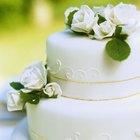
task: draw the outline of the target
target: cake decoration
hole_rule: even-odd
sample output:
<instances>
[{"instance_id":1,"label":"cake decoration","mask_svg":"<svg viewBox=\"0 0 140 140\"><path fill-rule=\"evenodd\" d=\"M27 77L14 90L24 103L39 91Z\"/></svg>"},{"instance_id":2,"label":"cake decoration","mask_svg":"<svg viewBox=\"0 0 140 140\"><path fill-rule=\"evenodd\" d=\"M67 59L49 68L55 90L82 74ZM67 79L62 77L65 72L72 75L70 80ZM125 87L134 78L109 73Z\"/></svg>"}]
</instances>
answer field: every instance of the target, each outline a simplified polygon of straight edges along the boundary
<instances>
[{"instance_id":1,"label":"cake decoration","mask_svg":"<svg viewBox=\"0 0 140 140\"><path fill-rule=\"evenodd\" d=\"M84 82L88 80L88 79L92 80L96 77L99 77L101 73L100 72L97 68L92 67L87 70L81 69L74 70L72 67L65 65L64 65L60 59L57 59L54 65L53 66L48 68L49 72L49 75L55 76L55 78L57 74L62 75L64 74L66 79L69 80L73 80L73 79L77 80L84 81ZM57 78L61 78L63 77L59 77Z\"/></svg>"},{"instance_id":2,"label":"cake decoration","mask_svg":"<svg viewBox=\"0 0 140 140\"><path fill-rule=\"evenodd\" d=\"M27 102L33 104L38 104L41 98L55 98L59 97L62 93L62 91L60 87L57 83L53 82L52 83L48 83L47 78L47 66L44 65L43 62L38 62L29 66L25 69L20 77L20 82L11 82L10 85L14 90L9 91L8 94L8 99L7 106L9 111L13 111L22 110Z\"/></svg>"},{"instance_id":3,"label":"cake decoration","mask_svg":"<svg viewBox=\"0 0 140 140\"><path fill-rule=\"evenodd\" d=\"M75 132L74 137L75 138L67 138L64 140L80 140L80 136L81 136L80 132Z\"/></svg>"},{"instance_id":4,"label":"cake decoration","mask_svg":"<svg viewBox=\"0 0 140 140\"><path fill-rule=\"evenodd\" d=\"M139 26L140 18L140 13L136 8L136 6L129 4L125 4L121 3L116 6L110 5L106 7L100 6L102 7L93 7L93 9L86 5L83 5L79 8L75 7L72 7L66 10L65 15L65 23L68 29L70 29L74 32L80 34L85 34L90 37L89 38L98 40L109 39L108 43L106 45L106 51L109 56L113 59L117 61L122 61L126 59L127 59L130 54L131 50L129 44L127 43L127 39L129 35L136 31L136 30Z\"/></svg>"},{"instance_id":5,"label":"cake decoration","mask_svg":"<svg viewBox=\"0 0 140 140\"><path fill-rule=\"evenodd\" d=\"M111 140L111 135L108 133L102 133L100 134L99 134L95 136L94 135L91 139L90 137L90 140L98 140L96 139L105 140ZM81 140L80 136L81 138L81 136L80 132L76 132L75 131L74 138L67 138L64 140ZM88 140L89 140L89 139L88 138Z\"/></svg>"}]
</instances>

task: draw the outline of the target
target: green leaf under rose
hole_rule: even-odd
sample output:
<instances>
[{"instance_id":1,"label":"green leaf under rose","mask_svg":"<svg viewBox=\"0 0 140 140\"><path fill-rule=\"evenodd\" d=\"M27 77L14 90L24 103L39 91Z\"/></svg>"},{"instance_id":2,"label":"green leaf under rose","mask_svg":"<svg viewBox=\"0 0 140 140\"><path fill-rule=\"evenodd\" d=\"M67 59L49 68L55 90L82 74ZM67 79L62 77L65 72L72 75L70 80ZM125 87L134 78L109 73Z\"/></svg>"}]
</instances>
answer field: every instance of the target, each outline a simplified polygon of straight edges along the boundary
<instances>
[{"instance_id":1,"label":"green leaf under rose","mask_svg":"<svg viewBox=\"0 0 140 140\"><path fill-rule=\"evenodd\" d=\"M125 40L129 37L128 36L127 34L123 34L121 33L122 31L122 26L125 26L123 25L120 25L116 26L116 29L113 37L117 38L121 40Z\"/></svg>"},{"instance_id":2,"label":"green leaf under rose","mask_svg":"<svg viewBox=\"0 0 140 140\"><path fill-rule=\"evenodd\" d=\"M71 26L74 14L79 10L75 10L71 12L68 17L68 22L67 24L70 28Z\"/></svg>"},{"instance_id":3,"label":"green leaf under rose","mask_svg":"<svg viewBox=\"0 0 140 140\"><path fill-rule=\"evenodd\" d=\"M29 93L25 93L21 92L20 95L21 98L24 103L25 105L25 103L38 104L40 100L40 94Z\"/></svg>"},{"instance_id":4,"label":"green leaf under rose","mask_svg":"<svg viewBox=\"0 0 140 140\"><path fill-rule=\"evenodd\" d=\"M10 85L13 89L18 90L20 90L24 88L24 84L23 86L20 82L11 82Z\"/></svg>"},{"instance_id":5,"label":"green leaf under rose","mask_svg":"<svg viewBox=\"0 0 140 140\"><path fill-rule=\"evenodd\" d=\"M98 20L98 24L100 24L104 22L105 21L107 20L102 16L103 15L98 14L99 19Z\"/></svg>"}]
</instances>

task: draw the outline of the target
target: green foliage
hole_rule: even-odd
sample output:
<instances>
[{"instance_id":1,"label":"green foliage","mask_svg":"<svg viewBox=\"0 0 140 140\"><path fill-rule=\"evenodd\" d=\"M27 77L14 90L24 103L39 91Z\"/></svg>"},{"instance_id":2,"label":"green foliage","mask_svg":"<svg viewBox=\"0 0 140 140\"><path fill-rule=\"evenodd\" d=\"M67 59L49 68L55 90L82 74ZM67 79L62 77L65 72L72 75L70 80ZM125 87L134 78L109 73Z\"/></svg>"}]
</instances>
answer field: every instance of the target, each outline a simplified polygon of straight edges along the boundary
<instances>
[{"instance_id":1,"label":"green foliage","mask_svg":"<svg viewBox=\"0 0 140 140\"><path fill-rule=\"evenodd\" d=\"M122 61L126 59L130 54L131 50L129 46L125 41L115 38L113 39L106 44L106 51L109 56L113 59L118 61Z\"/></svg>"},{"instance_id":2,"label":"green foliage","mask_svg":"<svg viewBox=\"0 0 140 140\"><path fill-rule=\"evenodd\" d=\"M12 82L11 81L10 86L16 90L20 90L24 88L24 87L21 83L17 82Z\"/></svg>"},{"instance_id":3,"label":"green foliage","mask_svg":"<svg viewBox=\"0 0 140 140\"><path fill-rule=\"evenodd\" d=\"M74 10L76 11L72 11L69 15L68 18L68 22L67 24L70 28L71 26L74 14L79 10Z\"/></svg>"},{"instance_id":4,"label":"green foliage","mask_svg":"<svg viewBox=\"0 0 140 140\"><path fill-rule=\"evenodd\" d=\"M115 34L114 34L116 37L120 35L122 30L122 27L118 26L117 25L115 32Z\"/></svg>"},{"instance_id":5,"label":"green foliage","mask_svg":"<svg viewBox=\"0 0 140 140\"><path fill-rule=\"evenodd\" d=\"M38 104L40 100L40 95L39 94L29 93L25 93L21 92L20 95L21 98L24 103Z\"/></svg>"},{"instance_id":6,"label":"green foliage","mask_svg":"<svg viewBox=\"0 0 140 140\"><path fill-rule=\"evenodd\" d=\"M126 34L120 34L120 36L116 37L121 40L126 40L128 37L128 35Z\"/></svg>"},{"instance_id":7,"label":"green foliage","mask_svg":"<svg viewBox=\"0 0 140 140\"><path fill-rule=\"evenodd\" d=\"M121 34L122 30L122 27L121 26L117 26L115 32L114 37L119 39L121 40L125 40L129 37L128 36L127 34Z\"/></svg>"},{"instance_id":8,"label":"green foliage","mask_svg":"<svg viewBox=\"0 0 140 140\"><path fill-rule=\"evenodd\" d=\"M105 21L107 20L102 16L103 15L98 14L99 20L98 19L98 24L100 24Z\"/></svg>"}]
</instances>

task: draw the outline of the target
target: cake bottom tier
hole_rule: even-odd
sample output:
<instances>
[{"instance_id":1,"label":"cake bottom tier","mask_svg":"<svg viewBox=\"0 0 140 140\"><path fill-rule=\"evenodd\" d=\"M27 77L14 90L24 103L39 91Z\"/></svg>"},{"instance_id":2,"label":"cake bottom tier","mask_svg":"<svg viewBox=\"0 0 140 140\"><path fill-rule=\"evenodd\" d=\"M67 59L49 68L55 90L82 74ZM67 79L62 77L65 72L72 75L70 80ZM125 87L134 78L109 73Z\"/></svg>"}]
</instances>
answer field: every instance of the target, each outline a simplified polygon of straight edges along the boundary
<instances>
[{"instance_id":1,"label":"cake bottom tier","mask_svg":"<svg viewBox=\"0 0 140 140\"><path fill-rule=\"evenodd\" d=\"M32 140L140 140L140 96L136 96L130 98L118 100L108 101L102 101L98 102L86 101L77 100L64 98L63 97L56 99L41 100L39 104L35 105L27 104L27 112L29 129L29 133Z\"/></svg>"}]
</instances>

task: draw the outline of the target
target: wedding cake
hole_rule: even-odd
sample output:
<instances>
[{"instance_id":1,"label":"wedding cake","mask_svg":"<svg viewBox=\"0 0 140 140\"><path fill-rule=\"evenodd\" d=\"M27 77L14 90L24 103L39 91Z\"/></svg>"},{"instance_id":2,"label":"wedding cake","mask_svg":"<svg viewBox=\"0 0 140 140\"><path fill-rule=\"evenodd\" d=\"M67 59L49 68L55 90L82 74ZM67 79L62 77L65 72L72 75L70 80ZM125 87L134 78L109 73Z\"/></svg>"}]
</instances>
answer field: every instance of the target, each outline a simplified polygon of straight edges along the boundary
<instances>
[{"instance_id":1,"label":"wedding cake","mask_svg":"<svg viewBox=\"0 0 140 140\"><path fill-rule=\"evenodd\" d=\"M38 62L26 68L20 78L20 82L12 82L10 85L15 89L8 93L8 110L10 111L21 110L26 103L29 132L31 140L136 140L140 139L140 57L140 27L140 13L134 5L121 3L116 6L109 5L106 7L95 7L91 9L86 5L81 6L80 8L74 7L67 9L65 13L67 30L55 33L49 36L47 43L47 64L44 65L42 62Z\"/></svg>"}]
</instances>

